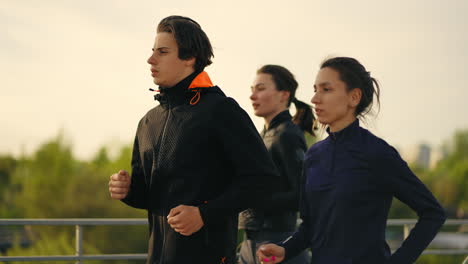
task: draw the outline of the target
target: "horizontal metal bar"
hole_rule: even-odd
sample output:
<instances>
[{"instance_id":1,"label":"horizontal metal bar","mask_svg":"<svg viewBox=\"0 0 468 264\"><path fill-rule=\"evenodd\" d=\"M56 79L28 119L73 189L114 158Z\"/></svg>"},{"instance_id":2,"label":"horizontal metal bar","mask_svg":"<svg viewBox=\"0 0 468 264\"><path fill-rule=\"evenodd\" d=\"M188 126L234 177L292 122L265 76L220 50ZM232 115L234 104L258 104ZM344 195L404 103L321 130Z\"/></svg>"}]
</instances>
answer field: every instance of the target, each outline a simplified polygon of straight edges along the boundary
<instances>
[{"instance_id":1,"label":"horizontal metal bar","mask_svg":"<svg viewBox=\"0 0 468 264\"><path fill-rule=\"evenodd\" d=\"M25 256L3 257L0 256L0 261L51 261L90 260L131 260L146 259L148 254L106 254L104 255L84 255L80 257L71 255L55 256ZM468 254L468 250L460 250L446 249L436 250L433 249L429 250L425 250L422 255L463 255Z\"/></svg>"},{"instance_id":2,"label":"horizontal metal bar","mask_svg":"<svg viewBox=\"0 0 468 264\"><path fill-rule=\"evenodd\" d=\"M148 254L105 254L103 255L87 255L79 256L67 255L45 256L20 256L4 257L0 256L0 261L65 261L76 260L74 261L81 260L127 260L146 259Z\"/></svg>"},{"instance_id":3,"label":"horizontal metal bar","mask_svg":"<svg viewBox=\"0 0 468 264\"><path fill-rule=\"evenodd\" d=\"M390 226L413 225L415 225L416 224L418 220L416 219L390 219L387 221L387 225ZM461 225L468 224L468 219L447 219L444 224L444 226L455 225Z\"/></svg>"},{"instance_id":4,"label":"horizontal metal bar","mask_svg":"<svg viewBox=\"0 0 468 264\"><path fill-rule=\"evenodd\" d=\"M428 249L430 250L426 250L421 254L426 255L467 255L468 253L468 249Z\"/></svg>"},{"instance_id":5,"label":"horizontal metal bar","mask_svg":"<svg viewBox=\"0 0 468 264\"><path fill-rule=\"evenodd\" d=\"M71 218L67 219L0 219L0 225L62 225L143 225L148 224L148 220L143 218L81 218L75 219Z\"/></svg>"},{"instance_id":6,"label":"horizontal metal bar","mask_svg":"<svg viewBox=\"0 0 468 264\"><path fill-rule=\"evenodd\" d=\"M8 219L0 218L0 225L143 225L148 223L147 218L81 218L73 219L75 218L59 219ZM387 222L388 227L389 226L413 225L417 223L417 219L389 219ZM468 219L448 219L444 224L445 226L452 225L461 225L468 224Z\"/></svg>"}]
</instances>

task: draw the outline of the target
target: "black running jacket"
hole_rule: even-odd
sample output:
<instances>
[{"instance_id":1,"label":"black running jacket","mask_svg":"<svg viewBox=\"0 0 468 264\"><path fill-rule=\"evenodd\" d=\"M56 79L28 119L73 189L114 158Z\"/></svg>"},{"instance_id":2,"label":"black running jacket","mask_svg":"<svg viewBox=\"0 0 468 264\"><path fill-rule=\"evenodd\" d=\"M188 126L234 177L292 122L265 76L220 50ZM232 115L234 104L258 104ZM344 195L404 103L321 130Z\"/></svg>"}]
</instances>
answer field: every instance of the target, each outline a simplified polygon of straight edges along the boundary
<instances>
[{"instance_id":1,"label":"black running jacket","mask_svg":"<svg viewBox=\"0 0 468 264\"><path fill-rule=\"evenodd\" d=\"M161 90L155 97L161 104L150 110L139 122L133 148L131 182L129 194L122 201L131 206L148 210L148 216L150 233L147 263L168 264L196 263L211 264L234 263L237 243L237 225L238 213L246 208L258 206L264 198L274 191L272 187L279 176L259 135L247 113L231 98L226 97L217 86L213 86L206 72L192 74L173 87ZM166 217L171 209L179 205L199 206L204 225L199 231L189 236L184 236L174 231L169 225Z\"/></svg>"}]
</instances>

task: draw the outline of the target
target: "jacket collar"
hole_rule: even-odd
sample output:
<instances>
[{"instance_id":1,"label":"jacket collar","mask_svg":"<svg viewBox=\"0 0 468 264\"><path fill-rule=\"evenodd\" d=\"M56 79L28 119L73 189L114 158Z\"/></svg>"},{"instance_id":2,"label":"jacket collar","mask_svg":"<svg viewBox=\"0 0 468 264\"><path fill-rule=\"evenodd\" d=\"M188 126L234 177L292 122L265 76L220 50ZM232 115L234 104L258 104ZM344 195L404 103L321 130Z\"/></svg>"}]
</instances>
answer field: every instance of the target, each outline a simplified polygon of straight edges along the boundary
<instances>
[{"instance_id":1,"label":"jacket collar","mask_svg":"<svg viewBox=\"0 0 468 264\"><path fill-rule=\"evenodd\" d=\"M329 135L329 138L333 140L334 141L340 142L341 141L351 137L358 131L359 125L359 119L355 118L357 119L354 121L346 127L339 131L335 132L331 132L329 127L327 127L326 131Z\"/></svg>"},{"instance_id":2,"label":"jacket collar","mask_svg":"<svg viewBox=\"0 0 468 264\"><path fill-rule=\"evenodd\" d=\"M281 124L288 121L292 120L292 118L289 112L289 110L286 110L276 115L271 121L267 130L266 126L263 127L263 129L260 134L261 136L262 137L263 137L268 133L266 132L271 131L277 127Z\"/></svg>"},{"instance_id":3,"label":"jacket collar","mask_svg":"<svg viewBox=\"0 0 468 264\"><path fill-rule=\"evenodd\" d=\"M276 115L271 121L267 130L273 129L282 123L286 121L288 121L292 120L292 116L290 115L289 110L286 110Z\"/></svg>"},{"instance_id":4,"label":"jacket collar","mask_svg":"<svg viewBox=\"0 0 468 264\"><path fill-rule=\"evenodd\" d=\"M159 92L161 92L153 97L157 100L163 105L175 106L187 103L188 102L193 105L197 104L200 99L201 95L201 88L208 88L213 86L213 85L207 73L203 71L196 71L191 74L181 81L174 86L169 88L160 87Z\"/></svg>"}]
</instances>

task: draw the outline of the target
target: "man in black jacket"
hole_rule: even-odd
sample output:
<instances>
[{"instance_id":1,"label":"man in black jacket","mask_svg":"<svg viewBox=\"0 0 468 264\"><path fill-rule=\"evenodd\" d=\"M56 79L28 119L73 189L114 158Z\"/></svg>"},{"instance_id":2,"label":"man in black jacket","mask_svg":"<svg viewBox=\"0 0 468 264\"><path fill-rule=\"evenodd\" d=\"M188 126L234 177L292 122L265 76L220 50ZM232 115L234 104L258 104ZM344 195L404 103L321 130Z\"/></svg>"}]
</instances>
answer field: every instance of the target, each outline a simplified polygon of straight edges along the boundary
<instances>
[{"instance_id":1,"label":"man in black jacket","mask_svg":"<svg viewBox=\"0 0 468 264\"><path fill-rule=\"evenodd\" d=\"M148 59L155 85L159 85L159 93L155 97L161 104L150 110L139 122L133 148L132 165L132 176L122 170L110 177L109 188L111 198L120 200L133 207L147 210L150 228L150 234L147 263L169 264L184 263L202 263L206 264L235 263L237 236L237 215L241 210L258 205L271 191L272 182L276 181L278 175L262 141L249 117L233 99L226 97L218 87L213 85L204 68L211 64L212 48L208 38L197 22L187 17L171 16L162 20L158 26L152 56Z\"/></svg>"}]
</instances>

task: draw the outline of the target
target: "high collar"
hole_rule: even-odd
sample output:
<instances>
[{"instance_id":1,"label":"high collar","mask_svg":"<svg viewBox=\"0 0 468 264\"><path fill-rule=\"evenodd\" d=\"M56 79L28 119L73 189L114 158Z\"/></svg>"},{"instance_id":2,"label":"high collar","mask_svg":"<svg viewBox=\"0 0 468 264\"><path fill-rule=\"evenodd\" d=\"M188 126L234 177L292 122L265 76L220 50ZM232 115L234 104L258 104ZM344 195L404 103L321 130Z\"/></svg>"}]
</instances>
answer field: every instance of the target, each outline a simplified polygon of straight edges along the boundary
<instances>
[{"instance_id":1,"label":"high collar","mask_svg":"<svg viewBox=\"0 0 468 264\"><path fill-rule=\"evenodd\" d=\"M207 73L203 71L195 71L184 79L172 87L166 88L160 87L160 93L155 95L155 100L157 100L163 105L175 106L187 103L193 104L197 103L200 97L200 90L196 88L205 88L213 86L209 77ZM189 98L195 99L193 98L198 96L198 100L194 101Z\"/></svg>"},{"instance_id":2,"label":"high collar","mask_svg":"<svg viewBox=\"0 0 468 264\"><path fill-rule=\"evenodd\" d=\"M272 129L276 127L282 123L289 120L292 120L292 116L290 115L289 110L284 110L286 111L281 112L274 117L270 122L268 129L264 128L264 130L268 130Z\"/></svg>"},{"instance_id":3,"label":"high collar","mask_svg":"<svg viewBox=\"0 0 468 264\"><path fill-rule=\"evenodd\" d=\"M331 139L338 142L346 139L352 136L359 126L359 119L355 118L357 119L354 121L346 127L340 130L335 132L331 132L329 127L327 127L326 131L329 135L330 139Z\"/></svg>"}]
</instances>

